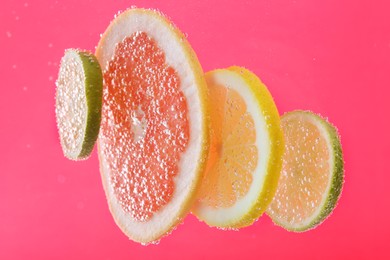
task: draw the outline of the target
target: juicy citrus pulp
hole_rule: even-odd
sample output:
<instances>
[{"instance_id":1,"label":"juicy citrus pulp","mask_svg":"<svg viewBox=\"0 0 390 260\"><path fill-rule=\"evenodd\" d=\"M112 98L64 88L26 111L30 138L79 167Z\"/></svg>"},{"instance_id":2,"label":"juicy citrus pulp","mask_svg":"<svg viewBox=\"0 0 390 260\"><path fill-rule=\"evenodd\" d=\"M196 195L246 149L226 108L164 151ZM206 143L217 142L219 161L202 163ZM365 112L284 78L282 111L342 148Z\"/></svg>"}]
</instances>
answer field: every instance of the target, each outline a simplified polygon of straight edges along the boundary
<instances>
[{"instance_id":1,"label":"juicy citrus pulp","mask_svg":"<svg viewBox=\"0 0 390 260\"><path fill-rule=\"evenodd\" d=\"M255 75L246 69L238 67L232 67L227 69L211 71L206 74L206 78L210 93L211 110L210 114L211 128L211 146L205 176L193 211L196 216L210 225L223 228L239 228L253 223L264 211L272 199L278 180L283 148L283 141L278 112L271 96L267 89Z\"/></svg>"},{"instance_id":2,"label":"juicy citrus pulp","mask_svg":"<svg viewBox=\"0 0 390 260\"><path fill-rule=\"evenodd\" d=\"M183 35L164 17L156 11L140 9L130 9L120 15L112 22L99 43L96 54L104 69L104 79L102 128L98 143L102 178L110 208L114 218L125 234L135 241L147 243L158 239L172 229L189 211L203 171L208 149L208 125L205 113L207 102L206 87L201 68L195 55Z\"/></svg>"},{"instance_id":3,"label":"juicy citrus pulp","mask_svg":"<svg viewBox=\"0 0 390 260\"><path fill-rule=\"evenodd\" d=\"M272 218L274 222L289 230L296 231L304 231L313 228L324 220L332 211L336 204L342 189L343 179L343 164L341 146L339 138L336 130L330 123L318 116L310 112L300 111L294 111L284 115L281 122L286 144L281 175L277 191L275 196L266 213Z\"/></svg>"},{"instance_id":4,"label":"juicy citrus pulp","mask_svg":"<svg viewBox=\"0 0 390 260\"><path fill-rule=\"evenodd\" d=\"M98 135L99 131L101 115L102 97L102 74L100 66L95 56L87 51L83 51L74 49L67 49L61 61L58 79L56 82L57 87L56 96L56 116L62 148L65 156L70 159L75 160L85 159L89 157L92 151Z\"/></svg>"},{"instance_id":5,"label":"juicy citrus pulp","mask_svg":"<svg viewBox=\"0 0 390 260\"><path fill-rule=\"evenodd\" d=\"M134 219L140 221L146 221L157 211L168 203L173 195L174 187L174 178L178 171L178 162L182 153L187 148L189 137L189 125L187 115L187 103L183 93L180 89L180 79L174 69L165 63L165 56L154 40L149 37L143 32L136 32L125 39L117 45L114 56L104 73L105 91L104 99L105 103L103 113L102 136L111 138L110 142L102 146L102 152L107 156L111 174L111 180L116 197L124 210L131 214Z\"/></svg>"}]
</instances>

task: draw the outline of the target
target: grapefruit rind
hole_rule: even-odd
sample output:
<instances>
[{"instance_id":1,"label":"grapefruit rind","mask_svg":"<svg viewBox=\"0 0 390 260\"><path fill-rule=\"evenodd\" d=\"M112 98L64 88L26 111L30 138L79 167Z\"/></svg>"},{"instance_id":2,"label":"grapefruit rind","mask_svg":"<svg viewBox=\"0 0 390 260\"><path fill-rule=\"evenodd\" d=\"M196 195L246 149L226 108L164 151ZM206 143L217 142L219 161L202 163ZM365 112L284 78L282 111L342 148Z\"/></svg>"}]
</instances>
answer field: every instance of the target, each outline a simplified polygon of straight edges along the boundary
<instances>
[{"instance_id":1,"label":"grapefruit rind","mask_svg":"<svg viewBox=\"0 0 390 260\"><path fill-rule=\"evenodd\" d=\"M237 66L233 66L226 69L222 69L211 71L206 74L206 78L217 78L218 83L230 87L238 92L243 98L247 104L247 108L254 120L256 129L256 136L262 136L256 141L259 152L258 164L254 173L253 182L246 196L240 199L231 208L214 208L197 202L192 212L202 221L211 226L226 229L236 229L249 226L261 216L271 201L275 193L280 173L282 162L282 156L284 148L284 140L280 125L280 120L277 108L270 93L266 87L257 76L248 70Z\"/></svg>"},{"instance_id":2,"label":"grapefruit rind","mask_svg":"<svg viewBox=\"0 0 390 260\"><path fill-rule=\"evenodd\" d=\"M283 221L276 216L272 215L267 209L267 213L275 224L289 231L296 232L304 232L315 228L327 219L331 214L337 205L337 203L341 195L344 179L344 164L341 141L340 140L340 136L335 126L334 126L326 119L309 111L295 110L284 114L281 118L285 119L289 117L300 116L305 117L318 127L327 141L328 148L331 153L329 160L329 164L331 165L331 171L330 180L323 197L323 201L311 218L306 219L301 225L292 225L288 222Z\"/></svg>"},{"instance_id":3,"label":"grapefruit rind","mask_svg":"<svg viewBox=\"0 0 390 260\"><path fill-rule=\"evenodd\" d=\"M181 90L186 98L188 106L188 115L190 127L190 139L188 145L179 162L179 172L175 178L175 190L170 202L152 216L149 220L144 222L136 221L127 213L123 210L117 201L109 180L110 176L108 165L105 159L100 146L101 138L98 139L98 150L102 180L110 210L116 223L129 238L140 243L147 244L157 241L170 232L178 225L190 210L201 180L206 162L209 146L209 125L207 116L208 102L207 88L204 78L203 71L194 52L190 46L185 36L160 12L153 10L133 8L129 9L118 16L111 23L103 35L96 49L96 55L104 70L113 56L116 44L136 32L146 32L158 45L160 49L164 51L167 64L175 69L181 81Z\"/></svg>"},{"instance_id":4,"label":"grapefruit rind","mask_svg":"<svg viewBox=\"0 0 390 260\"><path fill-rule=\"evenodd\" d=\"M83 71L78 71L83 75L84 93L85 97L82 98L84 104L80 104L86 115L85 122L78 127L83 128L82 141L74 150L70 151L65 148L64 142L60 135L60 139L63 149L65 157L72 160L85 160L90 156L92 152L99 133L101 117L102 99L102 87L103 83L102 72L98 61L94 55L88 51L75 49L67 49L60 66L65 66L69 58L73 58L80 65L79 68ZM57 81L56 107L56 113L58 108L59 88L64 86L59 86ZM57 115L57 124L60 129L59 119ZM69 81L74 79L68 78Z\"/></svg>"}]
</instances>

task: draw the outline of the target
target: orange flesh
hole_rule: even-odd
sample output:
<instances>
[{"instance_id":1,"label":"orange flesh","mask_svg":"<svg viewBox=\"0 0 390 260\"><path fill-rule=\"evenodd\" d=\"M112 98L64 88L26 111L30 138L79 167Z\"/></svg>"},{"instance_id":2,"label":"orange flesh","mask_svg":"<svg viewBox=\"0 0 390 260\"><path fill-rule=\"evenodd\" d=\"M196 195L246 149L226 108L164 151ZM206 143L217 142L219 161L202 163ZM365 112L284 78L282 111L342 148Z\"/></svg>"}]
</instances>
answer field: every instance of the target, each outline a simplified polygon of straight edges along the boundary
<instances>
[{"instance_id":1,"label":"orange flesh","mask_svg":"<svg viewBox=\"0 0 390 260\"><path fill-rule=\"evenodd\" d=\"M104 73L103 107L100 139L104 156L108 164L111 184L117 199L124 211L128 212L136 221L147 221L156 212L169 202L174 192L174 178L178 173L178 162L189 141L189 125L187 117L188 108L185 97L180 88L180 79L174 69L166 64L164 54L155 41L143 32L137 32L117 44L114 55Z\"/></svg>"},{"instance_id":2,"label":"orange flesh","mask_svg":"<svg viewBox=\"0 0 390 260\"><path fill-rule=\"evenodd\" d=\"M269 209L272 215L283 217L282 221L297 224L301 223L312 216L321 204L323 198L322 197L328 185L330 172L329 157L330 155L325 137L321 135L321 133L317 126L303 117L296 116L281 121L281 125L284 133L286 147L283 159L282 170L276 194L271 204Z\"/></svg>"},{"instance_id":3,"label":"orange flesh","mask_svg":"<svg viewBox=\"0 0 390 260\"><path fill-rule=\"evenodd\" d=\"M208 84L210 92L210 100L212 105L210 113L211 129L211 146L205 176L200 191L198 201L204 204L216 208L224 208L231 207L239 199L246 195L252 182L252 174L257 165L258 155L258 151L255 145L256 135L253 118L247 111L245 102L242 98L235 90L216 84L209 79Z\"/></svg>"}]
</instances>

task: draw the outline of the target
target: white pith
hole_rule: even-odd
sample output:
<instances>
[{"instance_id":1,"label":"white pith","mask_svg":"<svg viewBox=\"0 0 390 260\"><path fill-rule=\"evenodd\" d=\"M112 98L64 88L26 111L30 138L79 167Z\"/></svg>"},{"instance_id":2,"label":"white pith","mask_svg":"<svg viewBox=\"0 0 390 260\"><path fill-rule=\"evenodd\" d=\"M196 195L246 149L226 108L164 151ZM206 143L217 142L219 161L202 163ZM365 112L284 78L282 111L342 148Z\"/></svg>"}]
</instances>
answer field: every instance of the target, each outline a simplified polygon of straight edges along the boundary
<instances>
[{"instance_id":1,"label":"white pith","mask_svg":"<svg viewBox=\"0 0 390 260\"><path fill-rule=\"evenodd\" d=\"M119 204L114 194L113 188L110 184L110 174L103 154L99 148L99 156L101 167L102 179L111 212L116 222L123 232L136 241L147 243L157 239L171 229L174 224L178 222L178 219L183 217L183 208L194 192L195 185L198 178L198 162L201 158L204 135L203 116L201 109L201 104L199 88L195 79L199 77L190 63L183 43L170 23L154 11L150 11L135 9L131 9L122 14L115 19L105 33L96 50L97 57L103 69L106 68L114 53L115 45L127 37L136 32L144 32L155 41L159 47L165 54L167 64L174 68L181 81L181 90L186 98L188 110L188 120L190 127L190 137L189 142L185 151L181 156L179 163L179 170L175 182L175 189L172 197L169 203L156 213L147 222L138 222L132 219L131 215L124 211ZM99 137L97 145L101 146L101 140Z\"/></svg>"}]
</instances>

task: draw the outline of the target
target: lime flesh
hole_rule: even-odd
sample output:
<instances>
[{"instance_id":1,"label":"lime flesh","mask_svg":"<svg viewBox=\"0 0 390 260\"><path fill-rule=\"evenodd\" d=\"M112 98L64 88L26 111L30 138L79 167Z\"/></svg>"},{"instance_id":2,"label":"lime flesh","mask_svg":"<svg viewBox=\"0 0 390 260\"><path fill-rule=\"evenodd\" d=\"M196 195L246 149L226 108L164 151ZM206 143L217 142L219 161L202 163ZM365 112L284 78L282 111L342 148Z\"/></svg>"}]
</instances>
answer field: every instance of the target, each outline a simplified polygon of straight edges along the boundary
<instances>
[{"instance_id":1,"label":"lime flesh","mask_svg":"<svg viewBox=\"0 0 390 260\"><path fill-rule=\"evenodd\" d=\"M279 225L290 231L302 232L314 228L325 220L332 212L335 207L340 196L343 184L343 164L341 143L336 129L328 121L317 115L307 111L301 111L297 110L283 115L281 122L285 137L286 147L284 155L281 175L275 197L266 212L278 226Z\"/></svg>"}]
</instances>

